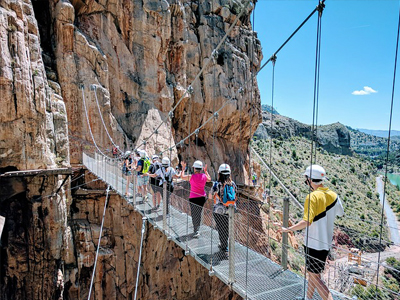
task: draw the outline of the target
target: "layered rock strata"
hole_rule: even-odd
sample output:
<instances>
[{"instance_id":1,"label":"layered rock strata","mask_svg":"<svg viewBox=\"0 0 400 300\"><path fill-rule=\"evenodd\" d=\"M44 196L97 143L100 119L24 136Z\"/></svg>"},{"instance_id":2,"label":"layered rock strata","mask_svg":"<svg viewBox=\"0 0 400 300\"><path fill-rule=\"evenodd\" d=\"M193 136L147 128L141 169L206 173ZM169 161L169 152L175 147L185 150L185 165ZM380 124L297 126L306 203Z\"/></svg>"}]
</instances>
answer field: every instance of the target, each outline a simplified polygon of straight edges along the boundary
<instances>
[{"instance_id":1,"label":"layered rock strata","mask_svg":"<svg viewBox=\"0 0 400 300\"><path fill-rule=\"evenodd\" d=\"M50 169L69 166L69 151L67 117L67 111L57 83L51 84L46 77L41 48L39 32L34 10L30 1L16 1L2 0L0 4L0 166L0 172L35 169ZM66 195L62 187L56 195L55 191L60 187L64 176L44 175L40 176L0 178L0 214L6 218L4 229L1 239L0 258L0 299L57 299L62 293L62 270L67 222Z\"/></svg>"},{"instance_id":2,"label":"layered rock strata","mask_svg":"<svg viewBox=\"0 0 400 300\"><path fill-rule=\"evenodd\" d=\"M243 9L240 1L141 1L137 0L125 1L114 0L101 2L59 1L50 1L49 5L54 23L54 55L58 78L70 118L69 125L71 140L71 161L79 164L81 160L81 152L90 148L93 143L85 114L87 109L92 132L100 149L110 149L111 144L103 125L112 133L114 142L124 149L131 149L146 140L147 153L152 154L167 150L170 145L174 145L204 123L228 100L226 107L220 111L216 120L210 122L200 130L197 139L193 136L178 149L173 149L171 156L176 161L178 151L185 160L201 159L212 165L211 172L223 161L229 161L238 168L236 172L243 178L242 164L246 160L248 141L260 121L259 96L256 80L250 80L260 63L261 48L256 35L252 35L249 17L252 8L250 4ZM242 9L244 13L214 58L212 52ZM168 116L168 112L182 99L181 103L176 107L172 120ZM211 58L213 60L199 77L195 77ZM190 84L193 88L193 95L185 92ZM164 121L157 134L150 134ZM101 108L101 112L97 109L96 96ZM244 94L237 92L242 86ZM100 112L105 122L101 121Z\"/></svg>"}]
</instances>

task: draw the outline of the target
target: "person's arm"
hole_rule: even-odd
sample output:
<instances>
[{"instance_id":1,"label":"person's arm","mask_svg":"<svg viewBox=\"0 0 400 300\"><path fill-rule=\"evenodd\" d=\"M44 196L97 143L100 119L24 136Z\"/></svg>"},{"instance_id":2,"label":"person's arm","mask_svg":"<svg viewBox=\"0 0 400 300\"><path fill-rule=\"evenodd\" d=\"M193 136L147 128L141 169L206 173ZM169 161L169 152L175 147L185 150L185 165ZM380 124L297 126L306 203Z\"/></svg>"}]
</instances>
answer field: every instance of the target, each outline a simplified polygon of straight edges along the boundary
<instances>
[{"instance_id":1,"label":"person's arm","mask_svg":"<svg viewBox=\"0 0 400 300\"><path fill-rule=\"evenodd\" d=\"M140 172L141 171L143 167L142 164L141 165L139 160L136 166L136 171Z\"/></svg>"},{"instance_id":2,"label":"person's arm","mask_svg":"<svg viewBox=\"0 0 400 300\"><path fill-rule=\"evenodd\" d=\"M181 163L182 167L182 170L180 174L180 178L186 181L190 181L191 176L190 174L186 175L184 173L185 170L187 165L186 163L182 161Z\"/></svg>"},{"instance_id":3,"label":"person's arm","mask_svg":"<svg viewBox=\"0 0 400 300\"><path fill-rule=\"evenodd\" d=\"M282 226L282 232L293 232L299 230L301 230L309 226L310 224L309 222L305 220L302 220L298 222L298 223L287 228Z\"/></svg>"},{"instance_id":4,"label":"person's arm","mask_svg":"<svg viewBox=\"0 0 400 300\"><path fill-rule=\"evenodd\" d=\"M207 182L211 182L211 177L208 172L207 169L207 163L204 168L204 174L206 175L207 181Z\"/></svg>"},{"instance_id":5,"label":"person's arm","mask_svg":"<svg viewBox=\"0 0 400 300\"><path fill-rule=\"evenodd\" d=\"M172 177L176 179L180 178L181 174L182 173L176 173L174 169L171 168L171 173Z\"/></svg>"}]
</instances>

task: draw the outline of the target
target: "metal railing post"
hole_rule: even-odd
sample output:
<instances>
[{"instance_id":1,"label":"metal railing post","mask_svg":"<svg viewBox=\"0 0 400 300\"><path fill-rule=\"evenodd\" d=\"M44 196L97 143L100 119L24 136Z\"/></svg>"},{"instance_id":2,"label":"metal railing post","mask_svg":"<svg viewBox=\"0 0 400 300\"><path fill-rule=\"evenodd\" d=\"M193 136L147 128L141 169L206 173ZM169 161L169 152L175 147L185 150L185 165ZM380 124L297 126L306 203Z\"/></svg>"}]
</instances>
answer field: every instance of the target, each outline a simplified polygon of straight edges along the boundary
<instances>
[{"instance_id":1,"label":"metal railing post","mask_svg":"<svg viewBox=\"0 0 400 300\"><path fill-rule=\"evenodd\" d=\"M282 233L282 256L281 265L284 270L286 270L288 261L287 259L288 257L288 233ZM289 225L289 199L290 198L286 197L283 200L283 218L282 223L283 221L283 227L288 227Z\"/></svg>"},{"instance_id":2,"label":"metal railing post","mask_svg":"<svg viewBox=\"0 0 400 300\"><path fill-rule=\"evenodd\" d=\"M97 175L97 152L95 152L94 155L94 166L92 170L91 171L95 174Z\"/></svg>"},{"instance_id":3,"label":"metal railing post","mask_svg":"<svg viewBox=\"0 0 400 300\"><path fill-rule=\"evenodd\" d=\"M117 192L118 192L118 160L115 159L113 165L114 163L114 167L113 169L114 173L115 183L114 187Z\"/></svg>"},{"instance_id":4,"label":"metal railing post","mask_svg":"<svg viewBox=\"0 0 400 300\"><path fill-rule=\"evenodd\" d=\"M133 187L132 196L133 206L135 209L136 203L136 197L137 181L137 176L133 170L132 171L132 181Z\"/></svg>"},{"instance_id":5,"label":"metal railing post","mask_svg":"<svg viewBox=\"0 0 400 300\"><path fill-rule=\"evenodd\" d=\"M235 271L234 267L235 261L235 238L234 217L234 207L233 205L229 205L228 209L229 221L229 242L228 246L229 258L229 284L232 285L235 281Z\"/></svg>"},{"instance_id":6,"label":"metal railing post","mask_svg":"<svg viewBox=\"0 0 400 300\"><path fill-rule=\"evenodd\" d=\"M166 234L167 226L167 184L165 180L163 183L163 229L165 234Z\"/></svg>"}]
</instances>

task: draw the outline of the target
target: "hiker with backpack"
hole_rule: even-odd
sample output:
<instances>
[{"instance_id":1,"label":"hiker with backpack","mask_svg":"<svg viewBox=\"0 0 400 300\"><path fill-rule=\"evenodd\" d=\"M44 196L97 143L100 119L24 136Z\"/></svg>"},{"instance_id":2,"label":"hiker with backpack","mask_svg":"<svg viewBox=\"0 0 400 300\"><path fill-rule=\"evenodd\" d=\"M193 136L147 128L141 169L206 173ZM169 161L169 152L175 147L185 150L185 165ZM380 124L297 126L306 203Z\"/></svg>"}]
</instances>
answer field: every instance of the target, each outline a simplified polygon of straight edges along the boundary
<instances>
[{"instance_id":1,"label":"hiker with backpack","mask_svg":"<svg viewBox=\"0 0 400 300\"><path fill-rule=\"evenodd\" d=\"M156 178L160 181L159 185L162 190L163 184L165 181L167 185L167 197L166 201L167 202L162 205L166 205L167 213L168 215L169 213L169 203L170 195L173 191L174 190L174 186L173 179L175 178L179 178L180 176L180 172L177 173L170 165L170 161L168 157L164 157L162 160L162 164L161 168L157 170L154 174L150 174L148 173L144 175L151 177L152 178Z\"/></svg>"},{"instance_id":2,"label":"hiker with backpack","mask_svg":"<svg viewBox=\"0 0 400 300\"><path fill-rule=\"evenodd\" d=\"M139 193L142 198L142 199L146 200L148 199L147 192L147 186L149 179L146 175L149 169L151 162L150 164L150 160L147 156L147 153L143 150L139 150L140 158L137 163L136 172L137 170L137 184Z\"/></svg>"},{"instance_id":3,"label":"hiker with backpack","mask_svg":"<svg viewBox=\"0 0 400 300\"><path fill-rule=\"evenodd\" d=\"M213 216L215 220L219 237L220 242L219 247L220 251L227 259L228 255L228 247L229 225L228 206L233 204L236 208L236 184L232 181L231 176L231 170L229 164L221 164L218 170L218 179L213 185L209 198L214 200L213 212Z\"/></svg>"},{"instance_id":4,"label":"hiker with backpack","mask_svg":"<svg viewBox=\"0 0 400 300\"><path fill-rule=\"evenodd\" d=\"M193 225L194 233L193 237L196 238L200 237L199 231L201 220L202 215L203 207L206 201L206 195L205 188L206 182L210 182L211 178L207 171L207 165L204 166L204 173L202 173L203 169L203 163L198 160L193 163L194 174L190 175L184 175L184 171L181 174L181 178L186 181L190 181L190 191L189 200ZM186 169L187 164L184 162L182 162L182 170Z\"/></svg>"},{"instance_id":5,"label":"hiker with backpack","mask_svg":"<svg viewBox=\"0 0 400 300\"><path fill-rule=\"evenodd\" d=\"M132 175L132 169L133 161L131 155L131 151L126 151L124 155L123 165L122 168L122 172L126 179L126 186L125 195L126 197L130 197L133 196L129 193L129 189L130 179Z\"/></svg>"},{"instance_id":6,"label":"hiker with backpack","mask_svg":"<svg viewBox=\"0 0 400 300\"><path fill-rule=\"evenodd\" d=\"M160 187L160 180L159 178L150 176L151 174L155 174L162 166L160 162L159 161L159 156L153 154L152 159L152 163L150 166L148 174L149 174L150 180L150 185L153 191L153 210L157 210L159 208L161 201L162 195L161 197L162 191L162 187Z\"/></svg>"},{"instance_id":7,"label":"hiker with backpack","mask_svg":"<svg viewBox=\"0 0 400 300\"><path fill-rule=\"evenodd\" d=\"M116 146L115 148L115 145L112 149L113 158L118 158L119 146Z\"/></svg>"}]
</instances>

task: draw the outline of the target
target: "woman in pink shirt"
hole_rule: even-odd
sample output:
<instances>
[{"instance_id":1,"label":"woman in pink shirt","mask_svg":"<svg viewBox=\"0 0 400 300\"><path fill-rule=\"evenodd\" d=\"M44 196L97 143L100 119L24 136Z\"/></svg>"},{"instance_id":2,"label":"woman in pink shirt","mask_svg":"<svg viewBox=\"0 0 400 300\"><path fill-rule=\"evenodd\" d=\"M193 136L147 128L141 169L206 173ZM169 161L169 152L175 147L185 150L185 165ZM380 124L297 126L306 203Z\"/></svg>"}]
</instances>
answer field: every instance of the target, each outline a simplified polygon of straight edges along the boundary
<instances>
[{"instance_id":1,"label":"woman in pink shirt","mask_svg":"<svg viewBox=\"0 0 400 300\"><path fill-rule=\"evenodd\" d=\"M194 173L191 175L184 175L184 171L186 167L186 163L182 162L182 167L181 178L184 180L189 181L191 186L189 199L191 211L192 220L194 231L194 238L199 238L199 230L200 226L203 207L206 201L206 195L205 188L206 182L210 182L211 178L207 171L207 164L204 168L204 173L202 173L203 167L203 163L200 161L195 161L193 165Z\"/></svg>"}]
</instances>

